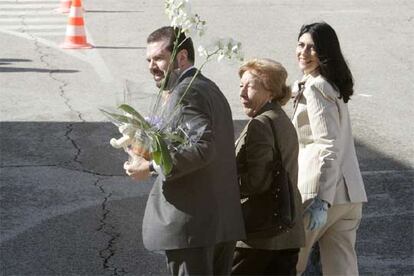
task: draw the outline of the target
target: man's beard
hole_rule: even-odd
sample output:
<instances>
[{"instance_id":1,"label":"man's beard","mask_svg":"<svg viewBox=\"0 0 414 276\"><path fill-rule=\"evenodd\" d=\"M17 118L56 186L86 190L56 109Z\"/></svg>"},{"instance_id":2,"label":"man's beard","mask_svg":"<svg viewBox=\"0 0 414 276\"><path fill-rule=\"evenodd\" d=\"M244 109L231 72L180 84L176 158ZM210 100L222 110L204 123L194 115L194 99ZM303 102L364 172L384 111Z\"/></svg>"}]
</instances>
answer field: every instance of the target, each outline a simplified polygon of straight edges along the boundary
<instances>
[{"instance_id":1,"label":"man's beard","mask_svg":"<svg viewBox=\"0 0 414 276\"><path fill-rule=\"evenodd\" d=\"M179 69L174 69L168 74L167 75L165 82L164 90L172 90L176 85L178 81L179 77L181 73L181 70Z\"/></svg>"},{"instance_id":2,"label":"man's beard","mask_svg":"<svg viewBox=\"0 0 414 276\"><path fill-rule=\"evenodd\" d=\"M174 61L173 68L169 73L164 72L164 76L165 76L162 80L156 83L157 87L160 88L161 88L163 82L165 81L164 88L164 90L171 90L174 88L178 81L178 79L181 73L181 69L178 68L178 62L176 61Z\"/></svg>"}]
</instances>

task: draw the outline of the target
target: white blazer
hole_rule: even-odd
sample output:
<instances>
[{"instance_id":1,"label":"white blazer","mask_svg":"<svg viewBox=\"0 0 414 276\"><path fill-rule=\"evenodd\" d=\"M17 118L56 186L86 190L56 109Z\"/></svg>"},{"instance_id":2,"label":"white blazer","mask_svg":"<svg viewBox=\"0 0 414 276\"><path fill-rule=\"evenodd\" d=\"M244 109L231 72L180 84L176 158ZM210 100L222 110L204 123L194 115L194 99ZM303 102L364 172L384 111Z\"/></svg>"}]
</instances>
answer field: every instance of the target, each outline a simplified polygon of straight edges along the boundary
<instances>
[{"instance_id":1,"label":"white blazer","mask_svg":"<svg viewBox=\"0 0 414 276\"><path fill-rule=\"evenodd\" d=\"M331 204L343 204L349 202L357 203L367 201L366 193L360 171L355 149L348 109L343 99L339 99L339 92L320 75L315 77L309 75L304 83L305 87L297 105L292 121L296 129L299 141L299 156L298 187L301 192L303 203L317 196Z\"/></svg>"}]
</instances>

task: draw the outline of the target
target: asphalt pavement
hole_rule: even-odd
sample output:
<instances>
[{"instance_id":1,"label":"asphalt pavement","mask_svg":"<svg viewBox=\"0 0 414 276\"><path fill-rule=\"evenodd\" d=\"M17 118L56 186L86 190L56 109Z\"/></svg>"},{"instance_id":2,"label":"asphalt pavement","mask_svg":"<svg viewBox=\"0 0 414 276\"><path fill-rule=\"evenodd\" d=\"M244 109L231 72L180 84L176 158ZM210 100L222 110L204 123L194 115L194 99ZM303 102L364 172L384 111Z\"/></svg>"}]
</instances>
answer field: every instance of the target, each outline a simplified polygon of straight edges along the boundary
<instances>
[{"instance_id":1,"label":"asphalt pavement","mask_svg":"<svg viewBox=\"0 0 414 276\"><path fill-rule=\"evenodd\" d=\"M86 37L96 48L86 50L65 50L58 46L64 41L67 16L53 11L59 6L60 0L0 0L0 275L165 275L165 260L161 252L149 252L142 246L141 223L146 200L152 181L137 183L125 176L122 166L127 157L125 153L109 146L109 138L119 135L117 129L98 110L103 107L113 107L122 102L131 103L140 110L147 110L155 90L145 62L145 37L157 27L168 24L161 0L135 1L83 0ZM360 275L414 275L414 208L413 89L413 42L414 2L407 0L341 0L335 1L263 0L192 1L194 11L207 21L207 36L195 41L196 47L219 37L231 37L242 42L246 57L268 57L280 61L288 70L290 83L300 76L294 54L298 30L303 23L324 20L335 28L355 79L355 94L349 104L358 156L369 200L364 207L357 243ZM218 84L231 104L237 135L246 121L238 100L238 63L218 63L214 61L206 66L204 73ZM289 103L285 110L291 114Z\"/></svg>"}]
</instances>

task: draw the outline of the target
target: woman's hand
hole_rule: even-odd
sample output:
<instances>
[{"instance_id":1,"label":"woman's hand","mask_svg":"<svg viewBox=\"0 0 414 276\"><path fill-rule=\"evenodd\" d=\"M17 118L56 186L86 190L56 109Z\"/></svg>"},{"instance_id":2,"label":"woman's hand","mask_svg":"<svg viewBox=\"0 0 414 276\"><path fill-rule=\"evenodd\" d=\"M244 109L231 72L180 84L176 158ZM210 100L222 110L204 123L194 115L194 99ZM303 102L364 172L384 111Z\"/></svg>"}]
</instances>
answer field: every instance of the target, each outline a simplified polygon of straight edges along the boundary
<instances>
[{"instance_id":1,"label":"woman's hand","mask_svg":"<svg viewBox=\"0 0 414 276\"><path fill-rule=\"evenodd\" d=\"M309 223L307 227L308 230L316 230L320 228L327 223L327 219L328 203L316 197L317 198L314 198L312 202L305 210L304 214L310 213L309 214Z\"/></svg>"}]
</instances>

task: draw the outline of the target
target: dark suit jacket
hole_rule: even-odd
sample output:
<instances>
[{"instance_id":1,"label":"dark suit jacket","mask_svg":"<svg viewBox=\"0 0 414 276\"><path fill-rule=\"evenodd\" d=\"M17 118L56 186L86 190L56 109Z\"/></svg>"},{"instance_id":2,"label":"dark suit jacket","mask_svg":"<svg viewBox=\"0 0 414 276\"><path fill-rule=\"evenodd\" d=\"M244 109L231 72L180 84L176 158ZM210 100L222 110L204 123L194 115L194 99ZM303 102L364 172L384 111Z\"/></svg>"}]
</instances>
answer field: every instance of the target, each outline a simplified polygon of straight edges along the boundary
<instances>
[{"instance_id":1,"label":"dark suit jacket","mask_svg":"<svg viewBox=\"0 0 414 276\"><path fill-rule=\"evenodd\" d=\"M234 147L234 136L231 110L225 97L214 83L200 74L196 78L183 98L183 107L179 115L174 120L174 126L189 127L194 134L199 130L203 130L201 138L194 144L172 153L173 163L173 168L170 174L166 176L158 176L150 193L145 212L143 224L143 239L145 247L150 250L164 250L184 248L210 246L221 242L241 239L245 237L244 227L239 200L239 190L237 180ZM184 74L180 79L170 98L171 103L176 102L185 92L196 70L192 69Z\"/></svg>"},{"instance_id":2,"label":"dark suit jacket","mask_svg":"<svg viewBox=\"0 0 414 276\"><path fill-rule=\"evenodd\" d=\"M258 113L255 117L251 119L242 132L236 143L236 149L237 163L239 170L239 182L242 195L246 196L263 192L269 189L273 181L273 176L272 172L274 164L274 155L275 141L276 139L279 147L281 163L284 168L288 173L290 182L293 188L295 194L296 212L295 226L288 232L275 237L245 240L237 242L237 247L277 250L292 248L299 248L304 246L305 236L302 215L302 206L301 197L297 186L298 164L298 142L295 128L279 104L275 103L267 103ZM274 126L276 137L274 137L269 121L266 117L270 118Z\"/></svg>"}]
</instances>

